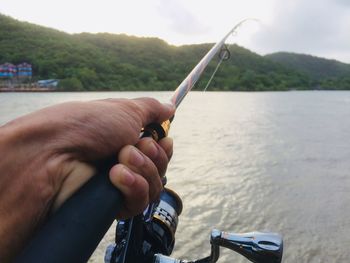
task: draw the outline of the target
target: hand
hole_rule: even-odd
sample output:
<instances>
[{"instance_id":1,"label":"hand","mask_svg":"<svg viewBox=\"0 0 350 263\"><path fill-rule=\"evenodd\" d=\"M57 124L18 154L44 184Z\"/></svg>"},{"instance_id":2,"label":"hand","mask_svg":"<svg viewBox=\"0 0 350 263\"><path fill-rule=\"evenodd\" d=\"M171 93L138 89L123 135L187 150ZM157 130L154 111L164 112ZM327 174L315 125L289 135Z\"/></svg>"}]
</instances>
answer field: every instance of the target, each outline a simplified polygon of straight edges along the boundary
<instances>
[{"instance_id":1,"label":"hand","mask_svg":"<svg viewBox=\"0 0 350 263\"><path fill-rule=\"evenodd\" d=\"M111 181L122 191L126 198L125 208L118 216L127 217L141 211L148 201L156 198L161 188L160 182L158 177L165 172L166 166L172 151L170 142L166 140L153 145L158 149L154 153L150 139L143 139L139 141L139 133L141 128L152 122L161 122L171 117L174 113L174 107L163 105L152 99L123 100L119 99L107 100L87 102L74 102L61 104L44 109L17 119L1 127L0 152L2 157L0 161L0 261L5 262L20 250L35 230L43 223L50 211L60 206L65 200L94 174L94 164L103 159L118 154L120 164L113 167L110 173ZM142 158L135 157L136 148L130 145L136 145ZM145 201L135 201L141 199Z\"/></svg>"}]
</instances>

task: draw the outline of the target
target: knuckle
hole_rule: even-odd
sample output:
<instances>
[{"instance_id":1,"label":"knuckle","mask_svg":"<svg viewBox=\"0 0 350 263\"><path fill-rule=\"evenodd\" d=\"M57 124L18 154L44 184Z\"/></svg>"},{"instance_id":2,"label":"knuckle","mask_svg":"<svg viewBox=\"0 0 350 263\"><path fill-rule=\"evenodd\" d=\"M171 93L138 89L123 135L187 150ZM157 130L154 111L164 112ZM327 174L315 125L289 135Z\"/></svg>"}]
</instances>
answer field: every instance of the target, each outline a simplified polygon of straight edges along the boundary
<instances>
[{"instance_id":1,"label":"knuckle","mask_svg":"<svg viewBox=\"0 0 350 263\"><path fill-rule=\"evenodd\" d=\"M161 107L161 103L157 100L153 98L148 97L146 98L142 98L133 100L139 109L139 111L141 114L143 120L150 121L156 121L159 117L160 112L159 110Z\"/></svg>"}]
</instances>

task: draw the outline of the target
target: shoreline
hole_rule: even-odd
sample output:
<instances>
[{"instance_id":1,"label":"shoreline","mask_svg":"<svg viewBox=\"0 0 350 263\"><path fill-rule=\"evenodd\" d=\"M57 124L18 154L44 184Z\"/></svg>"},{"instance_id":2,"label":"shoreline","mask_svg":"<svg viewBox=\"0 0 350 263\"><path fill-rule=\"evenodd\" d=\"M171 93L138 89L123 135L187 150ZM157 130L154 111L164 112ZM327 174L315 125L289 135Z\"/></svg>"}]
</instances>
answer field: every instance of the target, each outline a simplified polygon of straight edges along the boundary
<instances>
[{"instance_id":1,"label":"shoreline","mask_svg":"<svg viewBox=\"0 0 350 263\"><path fill-rule=\"evenodd\" d=\"M19 86L0 86L0 93L3 92L163 92L161 91L167 92L171 92L174 90L125 90L121 91L107 90L83 90L85 91L63 90L65 91L60 90L56 87L50 86L26 85L23 85ZM296 89L290 89L286 90L264 90L258 91L256 90L252 91L236 90L232 91L224 90L211 90L206 92L245 92L249 93L260 92L282 92L305 91L348 91L350 90L342 89L304 89L300 90ZM198 90L194 90L190 92L202 92L204 91Z\"/></svg>"},{"instance_id":2,"label":"shoreline","mask_svg":"<svg viewBox=\"0 0 350 263\"><path fill-rule=\"evenodd\" d=\"M3 86L1 87L0 85L0 92L48 92L57 91L57 88L55 87L49 87L29 86L20 86L14 87L9 86L5 87Z\"/></svg>"}]
</instances>

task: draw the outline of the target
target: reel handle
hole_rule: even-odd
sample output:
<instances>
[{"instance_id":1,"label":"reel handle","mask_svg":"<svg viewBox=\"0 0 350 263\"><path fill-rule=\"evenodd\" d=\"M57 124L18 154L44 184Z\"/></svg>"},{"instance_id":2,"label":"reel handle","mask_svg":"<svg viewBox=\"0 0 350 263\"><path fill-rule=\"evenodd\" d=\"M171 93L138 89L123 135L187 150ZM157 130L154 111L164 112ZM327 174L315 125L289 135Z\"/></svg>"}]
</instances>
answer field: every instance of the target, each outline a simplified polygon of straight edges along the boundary
<instances>
[{"instance_id":1,"label":"reel handle","mask_svg":"<svg viewBox=\"0 0 350 263\"><path fill-rule=\"evenodd\" d=\"M283 242L282 238L279 234L273 233L254 232L239 234L234 233L222 232L217 230L213 230L211 236L211 242L215 247L215 245L227 248L233 250L247 258L249 260L255 263L281 263L282 259L283 251Z\"/></svg>"},{"instance_id":2,"label":"reel handle","mask_svg":"<svg viewBox=\"0 0 350 263\"><path fill-rule=\"evenodd\" d=\"M211 242L211 253L208 257L192 261L182 260L158 254L154 255L153 263L214 263L218 261L220 252L220 247L226 247L242 255L252 262L257 263L281 263L283 251L283 243L282 238L279 234L271 233L253 232L240 234L223 232L215 229L211 233L210 244Z\"/></svg>"}]
</instances>

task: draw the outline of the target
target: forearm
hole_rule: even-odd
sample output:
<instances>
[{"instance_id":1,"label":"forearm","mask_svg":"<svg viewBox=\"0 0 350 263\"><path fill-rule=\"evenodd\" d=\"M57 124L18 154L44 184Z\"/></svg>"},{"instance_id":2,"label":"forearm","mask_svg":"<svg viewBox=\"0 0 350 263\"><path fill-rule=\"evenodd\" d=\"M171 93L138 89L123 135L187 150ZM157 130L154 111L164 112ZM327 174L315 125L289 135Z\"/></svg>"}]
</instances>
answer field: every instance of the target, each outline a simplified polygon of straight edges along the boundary
<instances>
[{"instance_id":1,"label":"forearm","mask_svg":"<svg viewBox=\"0 0 350 263\"><path fill-rule=\"evenodd\" d=\"M48 178L44 175L46 167L43 164L49 156L40 153L40 144L30 139L32 131L34 133L34 127L27 127L14 122L0 127L0 207L0 262L8 262L20 248L32 233L39 222L43 220L45 212L49 207L52 199L53 190L47 182Z\"/></svg>"}]
</instances>

